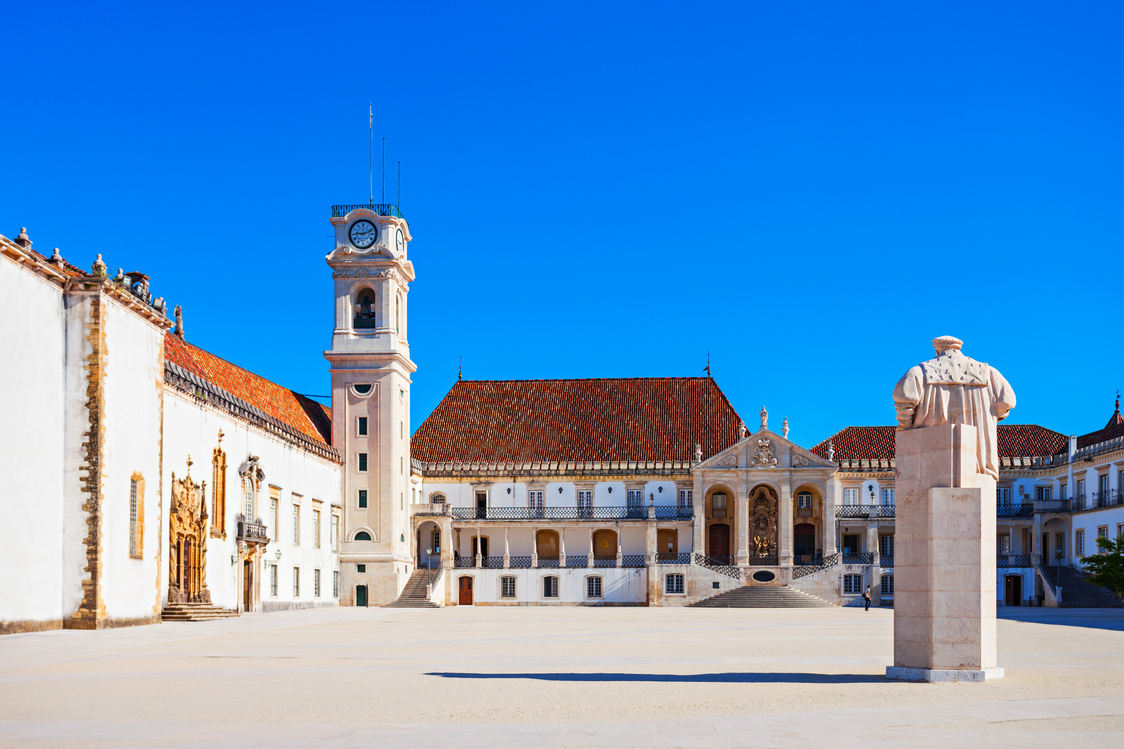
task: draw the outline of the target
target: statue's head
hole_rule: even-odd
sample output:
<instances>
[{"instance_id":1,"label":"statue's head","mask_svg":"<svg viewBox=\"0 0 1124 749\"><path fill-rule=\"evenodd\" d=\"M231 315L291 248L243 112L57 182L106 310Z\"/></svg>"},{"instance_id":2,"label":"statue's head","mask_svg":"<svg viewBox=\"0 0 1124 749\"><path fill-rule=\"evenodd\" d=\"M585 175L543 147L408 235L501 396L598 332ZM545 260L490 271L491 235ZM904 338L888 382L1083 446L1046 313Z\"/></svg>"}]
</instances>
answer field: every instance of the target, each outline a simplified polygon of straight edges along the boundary
<instances>
[{"instance_id":1,"label":"statue's head","mask_svg":"<svg viewBox=\"0 0 1124 749\"><path fill-rule=\"evenodd\" d=\"M938 355L950 350L960 350L963 343L961 340L951 336L942 336L932 340L932 342Z\"/></svg>"}]
</instances>

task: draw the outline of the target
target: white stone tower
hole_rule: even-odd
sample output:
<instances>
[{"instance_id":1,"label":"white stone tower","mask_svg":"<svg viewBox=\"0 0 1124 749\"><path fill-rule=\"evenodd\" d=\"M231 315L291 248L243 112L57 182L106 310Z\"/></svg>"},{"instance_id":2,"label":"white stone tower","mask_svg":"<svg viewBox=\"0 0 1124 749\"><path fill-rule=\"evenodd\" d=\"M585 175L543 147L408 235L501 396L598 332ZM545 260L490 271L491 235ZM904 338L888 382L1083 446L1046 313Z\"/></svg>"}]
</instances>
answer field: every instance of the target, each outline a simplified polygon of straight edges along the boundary
<instances>
[{"instance_id":1,"label":"white stone tower","mask_svg":"<svg viewBox=\"0 0 1124 749\"><path fill-rule=\"evenodd\" d=\"M335 323L331 350L324 353L332 368L332 441L344 460L343 485L343 527L340 531L340 602L344 605L381 605L395 600L413 568L409 531L410 420L409 415L411 375L417 368L410 358L407 336L407 286L414 278L413 268L407 257L407 245L411 238L408 225L394 204L333 206L331 222L335 230L335 247L326 259L333 272L335 299Z\"/></svg>"}]
</instances>

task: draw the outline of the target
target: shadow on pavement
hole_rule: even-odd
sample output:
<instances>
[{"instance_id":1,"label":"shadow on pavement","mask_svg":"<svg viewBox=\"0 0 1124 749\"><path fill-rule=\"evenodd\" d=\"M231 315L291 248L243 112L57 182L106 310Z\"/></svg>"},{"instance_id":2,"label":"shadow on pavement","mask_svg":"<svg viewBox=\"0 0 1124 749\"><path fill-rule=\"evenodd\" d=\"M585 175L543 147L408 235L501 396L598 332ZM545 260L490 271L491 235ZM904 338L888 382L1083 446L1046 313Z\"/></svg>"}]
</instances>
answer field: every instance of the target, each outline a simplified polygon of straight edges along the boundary
<instances>
[{"instance_id":1,"label":"shadow on pavement","mask_svg":"<svg viewBox=\"0 0 1124 749\"><path fill-rule=\"evenodd\" d=\"M1001 607L997 613L998 619L1041 624L1095 628L1113 631L1124 631L1124 609L1080 609Z\"/></svg>"},{"instance_id":2,"label":"shadow on pavement","mask_svg":"<svg viewBox=\"0 0 1124 749\"><path fill-rule=\"evenodd\" d=\"M881 683L887 681L883 675L796 673L783 672L773 673L662 674L626 673L478 673L456 672L431 672L426 675L447 678L472 679L527 679L564 682L652 682L675 683L796 683L819 684L871 683Z\"/></svg>"}]
</instances>

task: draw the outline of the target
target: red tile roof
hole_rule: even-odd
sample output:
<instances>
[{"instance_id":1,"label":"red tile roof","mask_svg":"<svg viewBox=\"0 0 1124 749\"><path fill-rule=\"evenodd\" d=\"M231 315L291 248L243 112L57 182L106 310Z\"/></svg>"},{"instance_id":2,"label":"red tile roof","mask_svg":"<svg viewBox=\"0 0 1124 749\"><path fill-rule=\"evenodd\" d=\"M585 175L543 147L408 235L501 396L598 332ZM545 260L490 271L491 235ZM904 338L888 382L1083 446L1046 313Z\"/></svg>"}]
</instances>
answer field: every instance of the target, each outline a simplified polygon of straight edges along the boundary
<instances>
[{"instance_id":1,"label":"red tile roof","mask_svg":"<svg viewBox=\"0 0 1124 749\"><path fill-rule=\"evenodd\" d=\"M165 335L165 360L181 367L251 405L319 445L329 446L331 442L331 410L322 404L230 363L184 341L172 333Z\"/></svg>"},{"instance_id":2,"label":"red tile roof","mask_svg":"<svg viewBox=\"0 0 1124 749\"><path fill-rule=\"evenodd\" d=\"M889 460L895 457L896 429L891 426L873 426L869 427L848 427L838 432L830 438L834 448L835 460ZM1000 424L998 428L999 450L1000 457L1042 457L1064 453L1067 445L1067 436L1037 425L1010 425ZM827 457L828 439L810 449L818 456Z\"/></svg>"},{"instance_id":3,"label":"red tile roof","mask_svg":"<svg viewBox=\"0 0 1124 749\"><path fill-rule=\"evenodd\" d=\"M1118 396L1115 405L1115 411L1104 428L1077 438L1077 449L1082 449L1088 446L1098 444L1115 438L1124 437L1124 419L1120 412Z\"/></svg>"},{"instance_id":4,"label":"red tile roof","mask_svg":"<svg viewBox=\"0 0 1124 749\"><path fill-rule=\"evenodd\" d=\"M712 378L631 378L497 381L458 381L412 437L411 456L424 463L466 462L523 464L539 461L693 461L696 442L701 444L704 459L736 443L741 420Z\"/></svg>"}]
</instances>

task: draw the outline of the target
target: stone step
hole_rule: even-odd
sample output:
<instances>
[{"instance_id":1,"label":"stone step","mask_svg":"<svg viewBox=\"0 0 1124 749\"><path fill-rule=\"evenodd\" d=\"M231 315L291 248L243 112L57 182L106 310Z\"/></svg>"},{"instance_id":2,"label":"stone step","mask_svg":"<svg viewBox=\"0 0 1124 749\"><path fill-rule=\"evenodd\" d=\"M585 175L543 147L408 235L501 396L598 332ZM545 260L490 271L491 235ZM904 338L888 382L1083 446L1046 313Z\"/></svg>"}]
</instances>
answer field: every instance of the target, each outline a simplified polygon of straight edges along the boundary
<instances>
[{"instance_id":1,"label":"stone step","mask_svg":"<svg viewBox=\"0 0 1124 749\"><path fill-rule=\"evenodd\" d=\"M181 603L170 604L163 609L161 616L161 621L206 621L240 616L238 612L221 608L208 603L196 602L185 602Z\"/></svg>"},{"instance_id":2,"label":"stone step","mask_svg":"<svg viewBox=\"0 0 1124 749\"><path fill-rule=\"evenodd\" d=\"M832 606L832 604L793 588L773 586L743 586L692 604L693 607L740 608L819 608Z\"/></svg>"}]
</instances>

